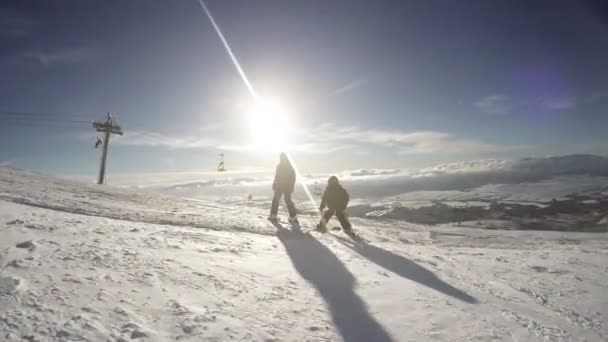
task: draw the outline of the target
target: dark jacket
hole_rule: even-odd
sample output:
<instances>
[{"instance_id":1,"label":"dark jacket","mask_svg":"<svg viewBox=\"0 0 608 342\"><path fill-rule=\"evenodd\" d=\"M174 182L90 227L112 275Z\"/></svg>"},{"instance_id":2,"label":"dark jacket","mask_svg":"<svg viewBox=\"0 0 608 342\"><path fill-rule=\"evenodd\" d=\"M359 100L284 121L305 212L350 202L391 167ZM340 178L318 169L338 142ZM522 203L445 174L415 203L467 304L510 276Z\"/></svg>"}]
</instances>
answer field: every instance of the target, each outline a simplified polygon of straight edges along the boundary
<instances>
[{"instance_id":1,"label":"dark jacket","mask_svg":"<svg viewBox=\"0 0 608 342\"><path fill-rule=\"evenodd\" d=\"M320 206L320 210L323 210L326 206L330 209L339 210L343 210L347 207L349 200L349 195L347 191L338 183L330 183L326 188L323 194L322 201Z\"/></svg>"},{"instance_id":2,"label":"dark jacket","mask_svg":"<svg viewBox=\"0 0 608 342\"><path fill-rule=\"evenodd\" d=\"M296 175L294 170L291 164L287 161L282 160L277 166L274 180L273 184L272 189L276 191L289 192L293 192L295 184L296 179Z\"/></svg>"}]
</instances>

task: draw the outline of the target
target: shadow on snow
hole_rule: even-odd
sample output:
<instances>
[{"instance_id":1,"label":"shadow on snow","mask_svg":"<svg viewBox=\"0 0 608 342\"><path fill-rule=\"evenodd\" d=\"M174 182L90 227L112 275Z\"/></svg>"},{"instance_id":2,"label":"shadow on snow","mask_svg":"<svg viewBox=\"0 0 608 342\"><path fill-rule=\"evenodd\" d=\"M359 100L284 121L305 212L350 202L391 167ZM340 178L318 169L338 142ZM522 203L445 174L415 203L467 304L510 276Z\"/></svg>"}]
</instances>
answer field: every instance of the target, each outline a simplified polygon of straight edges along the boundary
<instances>
[{"instance_id":1,"label":"shadow on snow","mask_svg":"<svg viewBox=\"0 0 608 342\"><path fill-rule=\"evenodd\" d=\"M399 275L404 278L414 281L440 292L470 304L474 304L478 303L477 299L461 290L456 288L445 282L438 277L431 271L409 259L378 247L368 244L355 244L340 239L339 241L344 245L359 254L365 258L381 267Z\"/></svg>"},{"instance_id":2,"label":"shadow on snow","mask_svg":"<svg viewBox=\"0 0 608 342\"><path fill-rule=\"evenodd\" d=\"M277 223L277 236L284 246L295 268L301 276L314 286L328 306L334 323L345 342L366 341L386 342L393 341L389 334L373 317L368 311L364 302L354 291L356 280L339 259L325 246L308 233L304 234L300 231L289 230Z\"/></svg>"}]
</instances>

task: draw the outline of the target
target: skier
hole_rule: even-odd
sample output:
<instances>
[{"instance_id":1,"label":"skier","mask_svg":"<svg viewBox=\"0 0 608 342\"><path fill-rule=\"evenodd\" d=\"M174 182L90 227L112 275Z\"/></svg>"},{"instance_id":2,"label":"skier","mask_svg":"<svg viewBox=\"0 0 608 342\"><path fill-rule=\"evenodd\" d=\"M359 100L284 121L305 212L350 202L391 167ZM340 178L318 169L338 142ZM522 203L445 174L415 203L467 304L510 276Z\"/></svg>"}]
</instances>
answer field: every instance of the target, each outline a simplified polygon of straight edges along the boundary
<instances>
[{"instance_id":1,"label":"skier","mask_svg":"<svg viewBox=\"0 0 608 342\"><path fill-rule=\"evenodd\" d=\"M272 187L274 191L274 196L272 202L270 215L268 219L272 222L278 222L278 217L277 217L279 202L283 195L289 214L289 224L298 225L298 221L295 206L291 198L294 189L296 178L295 171L290 162L286 154L287 153L280 153L280 161L276 169L274 181Z\"/></svg>"},{"instance_id":2,"label":"skier","mask_svg":"<svg viewBox=\"0 0 608 342\"><path fill-rule=\"evenodd\" d=\"M346 215L345 210L349 201L349 194L342 186L336 176L332 176L328 179L328 183L323 195L319 210L322 216L321 222L317 225L317 231L323 232L327 232L327 223L331 218L335 214L339 221L344 232L351 237L357 237L357 235L353 232L352 227ZM326 206L329 209L323 212Z\"/></svg>"}]
</instances>

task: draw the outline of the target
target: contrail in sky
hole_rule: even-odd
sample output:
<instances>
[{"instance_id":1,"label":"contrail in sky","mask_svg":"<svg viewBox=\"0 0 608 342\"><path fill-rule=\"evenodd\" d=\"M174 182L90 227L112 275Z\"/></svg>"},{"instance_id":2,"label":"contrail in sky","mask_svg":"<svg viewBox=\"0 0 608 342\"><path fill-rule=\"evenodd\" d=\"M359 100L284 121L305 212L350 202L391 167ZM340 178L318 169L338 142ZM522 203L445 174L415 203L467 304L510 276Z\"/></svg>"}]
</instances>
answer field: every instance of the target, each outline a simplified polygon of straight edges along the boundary
<instances>
[{"instance_id":1,"label":"contrail in sky","mask_svg":"<svg viewBox=\"0 0 608 342\"><path fill-rule=\"evenodd\" d=\"M198 0L199 3L209 19L219 37L223 44L228 54L245 84L251 94L254 98L258 98L255 91L233 52L211 13L205 4L203 0Z\"/></svg>"}]
</instances>

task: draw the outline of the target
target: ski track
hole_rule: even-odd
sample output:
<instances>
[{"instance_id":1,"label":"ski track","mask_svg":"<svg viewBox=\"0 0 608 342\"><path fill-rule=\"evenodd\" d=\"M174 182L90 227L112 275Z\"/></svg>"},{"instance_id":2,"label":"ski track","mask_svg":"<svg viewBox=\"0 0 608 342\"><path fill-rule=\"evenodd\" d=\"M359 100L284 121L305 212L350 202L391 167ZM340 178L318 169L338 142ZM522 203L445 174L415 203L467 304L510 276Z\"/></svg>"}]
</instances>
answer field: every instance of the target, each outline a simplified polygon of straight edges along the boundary
<instances>
[{"instance_id":1,"label":"ski track","mask_svg":"<svg viewBox=\"0 0 608 342\"><path fill-rule=\"evenodd\" d=\"M0 341L277 341L411 341L428 340L457 341L608 341L607 255L608 241L605 234L483 230L448 226L429 227L401 222L380 222L353 218L354 227L370 244L357 244L338 231L327 234L306 233L314 227L315 218L302 216L303 233L279 230L262 218L267 212L244 203L240 206L184 200L154 194L84 185L8 169L0 170Z\"/></svg>"}]
</instances>

